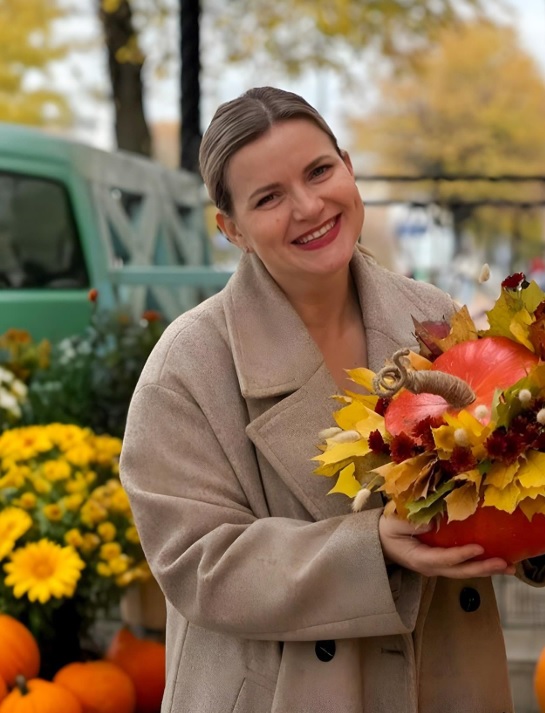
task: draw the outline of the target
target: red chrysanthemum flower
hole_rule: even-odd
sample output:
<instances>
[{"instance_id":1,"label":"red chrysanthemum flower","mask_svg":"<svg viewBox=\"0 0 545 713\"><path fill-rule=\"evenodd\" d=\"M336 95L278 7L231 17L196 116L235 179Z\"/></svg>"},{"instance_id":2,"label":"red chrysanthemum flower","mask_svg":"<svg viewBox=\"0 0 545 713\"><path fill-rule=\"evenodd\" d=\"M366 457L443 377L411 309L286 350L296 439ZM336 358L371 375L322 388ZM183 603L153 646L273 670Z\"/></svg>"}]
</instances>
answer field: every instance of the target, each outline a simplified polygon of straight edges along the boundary
<instances>
[{"instance_id":1,"label":"red chrysanthemum flower","mask_svg":"<svg viewBox=\"0 0 545 713\"><path fill-rule=\"evenodd\" d=\"M375 430L370 433L368 440L368 444L372 452L378 455L383 454L390 455L390 450L388 444L384 440L382 435L379 430Z\"/></svg>"},{"instance_id":2,"label":"red chrysanthemum flower","mask_svg":"<svg viewBox=\"0 0 545 713\"><path fill-rule=\"evenodd\" d=\"M386 412L388 406L390 402L390 399L386 398L379 398L377 401L374 409L376 413L382 416L384 416Z\"/></svg>"},{"instance_id":3,"label":"red chrysanthemum flower","mask_svg":"<svg viewBox=\"0 0 545 713\"><path fill-rule=\"evenodd\" d=\"M416 443L413 438L412 438L404 432L402 432L394 437L390 445L390 451L392 459L395 463L400 463L412 457L418 453L418 448Z\"/></svg>"},{"instance_id":4,"label":"red chrysanthemum flower","mask_svg":"<svg viewBox=\"0 0 545 713\"><path fill-rule=\"evenodd\" d=\"M505 428L499 428L492 433L487 440L485 446L489 455L492 459L499 460L508 465L514 463L523 452L525 448L523 437L518 433L511 431L506 431Z\"/></svg>"},{"instance_id":5,"label":"red chrysanthemum flower","mask_svg":"<svg viewBox=\"0 0 545 713\"><path fill-rule=\"evenodd\" d=\"M421 445L423 446L425 450L435 450L435 442L433 436L432 429L440 426L445 423L441 416L428 416L418 422L411 432L412 437Z\"/></svg>"},{"instance_id":6,"label":"red chrysanthemum flower","mask_svg":"<svg viewBox=\"0 0 545 713\"><path fill-rule=\"evenodd\" d=\"M476 467L477 462L470 448L459 446L455 446L449 460L450 465L454 474L466 472Z\"/></svg>"},{"instance_id":7,"label":"red chrysanthemum flower","mask_svg":"<svg viewBox=\"0 0 545 713\"><path fill-rule=\"evenodd\" d=\"M502 281L501 286L502 288L515 290L517 289L526 282L526 277L524 273L520 272L509 276Z\"/></svg>"}]
</instances>

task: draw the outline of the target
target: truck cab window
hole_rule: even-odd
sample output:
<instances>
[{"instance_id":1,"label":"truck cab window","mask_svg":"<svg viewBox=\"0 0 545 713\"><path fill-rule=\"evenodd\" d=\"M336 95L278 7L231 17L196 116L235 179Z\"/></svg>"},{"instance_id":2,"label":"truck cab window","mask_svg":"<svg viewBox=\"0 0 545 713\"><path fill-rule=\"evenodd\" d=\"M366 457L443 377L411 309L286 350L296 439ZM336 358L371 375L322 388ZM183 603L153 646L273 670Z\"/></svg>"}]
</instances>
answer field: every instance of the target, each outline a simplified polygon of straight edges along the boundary
<instances>
[{"instance_id":1,"label":"truck cab window","mask_svg":"<svg viewBox=\"0 0 545 713\"><path fill-rule=\"evenodd\" d=\"M0 289L74 289L88 287L89 281L79 239L65 188L60 183L35 177L0 172Z\"/></svg>"}]
</instances>

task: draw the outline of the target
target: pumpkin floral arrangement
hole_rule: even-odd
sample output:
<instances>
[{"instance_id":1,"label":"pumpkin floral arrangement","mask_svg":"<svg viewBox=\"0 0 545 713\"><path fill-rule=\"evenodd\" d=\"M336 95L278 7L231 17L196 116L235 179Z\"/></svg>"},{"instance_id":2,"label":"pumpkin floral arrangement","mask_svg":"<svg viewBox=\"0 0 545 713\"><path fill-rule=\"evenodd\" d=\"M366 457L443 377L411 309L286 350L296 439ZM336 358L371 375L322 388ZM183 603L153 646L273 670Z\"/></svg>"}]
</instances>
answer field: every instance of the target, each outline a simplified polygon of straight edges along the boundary
<instances>
[{"instance_id":1,"label":"pumpkin floral arrangement","mask_svg":"<svg viewBox=\"0 0 545 713\"><path fill-rule=\"evenodd\" d=\"M429 544L444 546L472 543L483 544L483 557L500 556L512 563L545 552L545 294L535 282L528 282L521 272L504 279L499 297L488 314L488 327L479 331L465 306L455 312L451 318L436 322L414 323L420 353L401 348L377 374L363 367L349 371L349 377L368 393L348 392L338 398L344 404L334 415L337 426L323 431L316 475L337 478L332 491L353 498L353 510L363 510L373 493L380 492L387 501L385 512L419 524L432 523L436 526L419 537Z\"/></svg>"},{"instance_id":2,"label":"pumpkin floral arrangement","mask_svg":"<svg viewBox=\"0 0 545 713\"><path fill-rule=\"evenodd\" d=\"M134 582L146 580L150 575L141 547L126 494L119 481L118 460L121 447L120 439L105 435L97 435L89 429L67 424L49 424L9 429L0 434L0 588L0 611L25 623L39 641L55 636L59 611L65 615L67 602L73 614L73 624L83 635L95 620L116 606L127 586Z\"/></svg>"}]
</instances>

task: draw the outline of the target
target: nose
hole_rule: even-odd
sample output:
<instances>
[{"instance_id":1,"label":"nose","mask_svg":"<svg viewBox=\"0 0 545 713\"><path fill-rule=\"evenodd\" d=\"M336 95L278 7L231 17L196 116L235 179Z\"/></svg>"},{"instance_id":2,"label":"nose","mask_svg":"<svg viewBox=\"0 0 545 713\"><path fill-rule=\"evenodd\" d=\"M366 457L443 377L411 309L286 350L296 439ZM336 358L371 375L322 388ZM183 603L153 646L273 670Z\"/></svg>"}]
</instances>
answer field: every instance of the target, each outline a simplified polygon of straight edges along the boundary
<instances>
[{"instance_id":1,"label":"nose","mask_svg":"<svg viewBox=\"0 0 545 713\"><path fill-rule=\"evenodd\" d=\"M324 201L314 188L306 186L299 188L293 192L292 199L293 217L297 220L306 220L314 218L320 214L324 206Z\"/></svg>"}]
</instances>

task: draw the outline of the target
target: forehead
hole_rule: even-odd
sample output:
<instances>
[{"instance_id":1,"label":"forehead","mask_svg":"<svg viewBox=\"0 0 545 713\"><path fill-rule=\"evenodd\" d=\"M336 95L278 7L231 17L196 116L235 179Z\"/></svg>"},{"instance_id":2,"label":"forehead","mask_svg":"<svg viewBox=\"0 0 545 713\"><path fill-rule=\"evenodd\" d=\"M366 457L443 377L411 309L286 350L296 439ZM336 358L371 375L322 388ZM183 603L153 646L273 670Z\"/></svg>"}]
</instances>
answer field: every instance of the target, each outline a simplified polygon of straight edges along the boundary
<instances>
[{"instance_id":1,"label":"forehead","mask_svg":"<svg viewBox=\"0 0 545 713\"><path fill-rule=\"evenodd\" d=\"M276 182L280 183L294 173L299 173L320 155L337 155L335 147L329 135L310 120L298 118L276 123L264 134L235 153L229 163L226 176L228 185L235 200L255 190L260 186Z\"/></svg>"}]
</instances>

